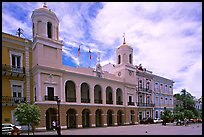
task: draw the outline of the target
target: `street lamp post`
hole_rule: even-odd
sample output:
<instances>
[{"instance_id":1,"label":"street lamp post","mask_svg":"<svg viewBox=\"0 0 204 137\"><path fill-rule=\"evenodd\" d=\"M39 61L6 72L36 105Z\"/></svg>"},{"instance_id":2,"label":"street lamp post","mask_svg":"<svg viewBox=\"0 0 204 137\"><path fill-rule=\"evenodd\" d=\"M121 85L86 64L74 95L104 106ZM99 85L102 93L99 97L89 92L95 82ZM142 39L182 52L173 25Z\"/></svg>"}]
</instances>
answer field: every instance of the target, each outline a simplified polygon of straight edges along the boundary
<instances>
[{"instance_id":1,"label":"street lamp post","mask_svg":"<svg viewBox=\"0 0 204 137\"><path fill-rule=\"evenodd\" d=\"M57 127L57 131L58 135L61 135L61 131L60 120L60 103L61 101L58 96L57 100L58 110L58 120L57 124L58 122Z\"/></svg>"}]
</instances>

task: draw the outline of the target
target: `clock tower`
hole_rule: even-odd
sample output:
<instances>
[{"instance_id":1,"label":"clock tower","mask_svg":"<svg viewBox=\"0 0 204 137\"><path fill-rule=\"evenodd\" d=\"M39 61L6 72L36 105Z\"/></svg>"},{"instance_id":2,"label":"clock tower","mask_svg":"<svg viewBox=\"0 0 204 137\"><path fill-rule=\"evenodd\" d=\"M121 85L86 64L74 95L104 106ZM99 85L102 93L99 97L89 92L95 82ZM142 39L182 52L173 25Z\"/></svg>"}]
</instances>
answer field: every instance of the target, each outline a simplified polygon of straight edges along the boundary
<instances>
[{"instance_id":1,"label":"clock tower","mask_svg":"<svg viewBox=\"0 0 204 137\"><path fill-rule=\"evenodd\" d=\"M120 77L124 78L125 81L129 83L133 83L135 78L136 73L134 72L136 72L135 68L133 64L133 48L126 43L125 41L125 37L124 36L123 44L118 47L116 51L116 75Z\"/></svg>"}]
</instances>

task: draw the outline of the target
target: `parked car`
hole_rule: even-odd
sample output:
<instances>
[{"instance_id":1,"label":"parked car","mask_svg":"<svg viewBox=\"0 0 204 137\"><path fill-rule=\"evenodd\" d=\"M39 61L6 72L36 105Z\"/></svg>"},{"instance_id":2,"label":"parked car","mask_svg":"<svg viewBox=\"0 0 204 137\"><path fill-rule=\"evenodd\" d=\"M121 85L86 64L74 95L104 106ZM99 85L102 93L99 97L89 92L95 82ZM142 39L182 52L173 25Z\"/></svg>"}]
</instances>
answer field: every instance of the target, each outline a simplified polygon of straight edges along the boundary
<instances>
[{"instance_id":1,"label":"parked car","mask_svg":"<svg viewBox=\"0 0 204 137\"><path fill-rule=\"evenodd\" d=\"M156 118L152 121L155 123L162 123L163 121L163 120L159 118Z\"/></svg>"},{"instance_id":2,"label":"parked car","mask_svg":"<svg viewBox=\"0 0 204 137\"><path fill-rule=\"evenodd\" d=\"M152 118L143 118L140 122L140 124L150 124L154 123L154 122Z\"/></svg>"},{"instance_id":3,"label":"parked car","mask_svg":"<svg viewBox=\"0 0 204 137\"><path fill-rule=\"evenodd\" d=\"M176 121L176 125L184 125L184 120L177 119L179 120Z\"/></svg>"},{"instance_id":4,"label":"parked car","mask_svg":"<svg viewBox=\"0 0 204 137\"><path fill-rule=\"evenodd\" d=\"M3 123L2 126L2 134L5 135L11 135L12 130L13 132L13 127L16 125L14 125L10 123ZM21 126L15 126L20 130L21 132Z\"/></svg>"},{"instance_id":5,"label":"parked car","mask_svg":"<svg viewBox=\"0 0 204 137\"><path fill-rule=\"evenodd\" d=\"M200 118L201 119L197 119L198 124L199 123L202 123L202 119Z\"/></svg>"}]
</instances>

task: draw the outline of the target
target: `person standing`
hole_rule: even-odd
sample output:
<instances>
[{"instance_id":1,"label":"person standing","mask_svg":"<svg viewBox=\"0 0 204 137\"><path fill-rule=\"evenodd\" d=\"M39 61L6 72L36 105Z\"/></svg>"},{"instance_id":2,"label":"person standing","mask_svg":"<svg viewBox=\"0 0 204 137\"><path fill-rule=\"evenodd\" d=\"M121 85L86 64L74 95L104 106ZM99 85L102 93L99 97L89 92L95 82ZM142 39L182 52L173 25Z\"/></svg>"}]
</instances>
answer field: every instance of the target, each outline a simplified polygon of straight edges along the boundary
<instances>
[{"instance_id":1,"label":"person standing","mask_svg":"<svg viewBox=\"0 0 204 137\"><path fill-rule=\"evenodd\" d=\"M57 129L56 128L56 121L54 119L52 123L53 127L53 130Z\"/></svg>"},{"instance_id":2,"label":"person standing","mask_svg":"<svg viewBox=\"0 0 204 137\"><path fill-rule=\"evenodd\" d=\"M13 126L12 135L20 135L20 132L19 134L20 130L15 126Z\"/></svg>"}]
</instances>

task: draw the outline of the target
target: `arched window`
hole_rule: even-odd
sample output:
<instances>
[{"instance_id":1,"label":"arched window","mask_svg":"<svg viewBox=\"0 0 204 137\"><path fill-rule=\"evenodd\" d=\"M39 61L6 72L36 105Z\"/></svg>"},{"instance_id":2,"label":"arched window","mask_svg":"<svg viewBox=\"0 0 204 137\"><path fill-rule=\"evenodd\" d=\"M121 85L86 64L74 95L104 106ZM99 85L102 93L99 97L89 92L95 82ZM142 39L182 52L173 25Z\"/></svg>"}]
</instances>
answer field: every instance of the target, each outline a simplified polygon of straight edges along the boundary
<instances>
[{"instance_id":1,"label":"arched window","mask_svg":"<svg viewBox=\"0 0 204 137\"><path fill-rule=\"evenodd\" d=\"M121 56L119 54L118 59L118 64L122 63L121 62Z\"/></svg>"},{"instance_id":2,"label":"arched window","mask_svg":"<svg viewBox=\"0 0 204 137\"><path fill-rule=\"evenodd\" d=\"M48 38L52 38L52 24L53 23L49 22L47 24L47 30Z\"/></svg>"},{"instance_id":3,"label":"arched window","mask_svg":"<svg viewBox=\"0 0 204 137\"><path fill-rule=\"evenodd\" d=\"M132 54L130 54L129 57L129 63L132 64Z\"/></svg>"}]
</instances>

